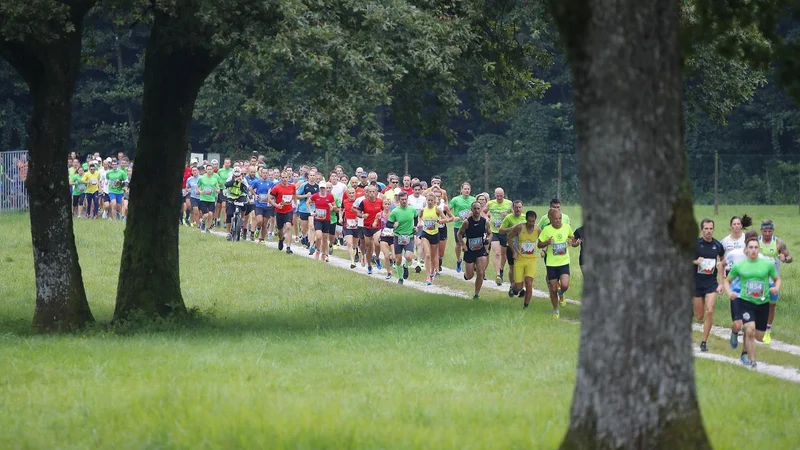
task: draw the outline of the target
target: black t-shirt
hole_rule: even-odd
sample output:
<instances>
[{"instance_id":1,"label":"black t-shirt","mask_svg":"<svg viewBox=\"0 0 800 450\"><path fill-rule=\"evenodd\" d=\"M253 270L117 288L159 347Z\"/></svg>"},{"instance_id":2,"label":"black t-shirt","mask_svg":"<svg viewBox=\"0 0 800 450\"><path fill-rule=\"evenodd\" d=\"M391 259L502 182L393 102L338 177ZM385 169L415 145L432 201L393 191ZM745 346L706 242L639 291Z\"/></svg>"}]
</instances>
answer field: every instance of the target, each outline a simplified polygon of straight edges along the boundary
<instances>
[{"instance_id":1,"label":"black t-shirt","mask_svg":"<svg viewBox=\"0 0 800 450\"><path fill-rule=\"evenodd\" d=\"M717 267L718 257L723 259L725 252L724 248L720 242L713 238L710 242L705 241L702 237L698 239L695 260L699 257L704 258L704 262L700 265L696 265L695 274L695 283L697 287L710 287L717 283Z\"/></svg>"},{"instance_id":2,"label":"black t-shirt","mask_svg":"<svg viewBox=\"0 0 800 450\"><path fill-rule=\"evenodd\" d=\"M584 238L582 226L578 228L573 232L575 239L581 239L579 258L579 265L583 266L583 258L582 253L584 241Z\"/></svg>"},{"instance_id":3,"label":"black t-shirt","mask_svg":"<svg viewBox=\"0 0 800 450\"><path fill-rule=\"evenodd\" d=\"M319 186L315 183L306 183L303 188L303 193L302 191L301 195L310 194L312 195L319 192ZM305 202L306 199L302 200Z\"/></svg>"}]
</instances>

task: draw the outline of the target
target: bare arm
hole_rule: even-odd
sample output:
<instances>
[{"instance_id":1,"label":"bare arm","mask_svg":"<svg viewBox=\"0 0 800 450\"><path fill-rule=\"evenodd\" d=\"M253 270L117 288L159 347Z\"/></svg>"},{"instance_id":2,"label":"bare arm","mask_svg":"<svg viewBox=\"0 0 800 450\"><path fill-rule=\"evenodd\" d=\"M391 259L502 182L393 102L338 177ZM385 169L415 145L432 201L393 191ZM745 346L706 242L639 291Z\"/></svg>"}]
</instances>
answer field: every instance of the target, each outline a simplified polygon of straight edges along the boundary
<instances>
[{"instance_id":1,"label":"bare arm","mask_svg":"<svg viewBox=\"0 0 800 450\"><path fill-rule=\"evenodd\" d=\"M787 263L792 263L793 259L784 241L780 239L777 239L777 247L781 261Z\"/></svg>"}]
</instances>

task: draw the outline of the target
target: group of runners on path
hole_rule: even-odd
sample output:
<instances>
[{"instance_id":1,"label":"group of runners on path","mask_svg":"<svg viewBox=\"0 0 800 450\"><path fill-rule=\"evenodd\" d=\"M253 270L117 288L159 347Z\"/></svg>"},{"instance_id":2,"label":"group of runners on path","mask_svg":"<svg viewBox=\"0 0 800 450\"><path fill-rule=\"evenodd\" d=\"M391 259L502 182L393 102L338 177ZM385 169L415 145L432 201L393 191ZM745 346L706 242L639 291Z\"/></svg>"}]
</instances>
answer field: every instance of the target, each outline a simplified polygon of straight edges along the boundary
<instances>
[{"instance_id":1,"label":"group of runners on path","mask_svg":"<svg viewBox=\"0 0 800 450\"><path fill-rule=\"evenodd\" d=\"M279 249L291 255L293 244L302 246L318 260L326 261L337 244L347 250L352 270L361 264L372 275L376 269L401 284L413 273L425 273L426 284L431 285L441 273L448 240L448 224L452 223L456 271L475 283L474 298L479 298L490 258L495 272L494 282L500 287L504 282L508 265L509 296L524 298L524 308L530 304L538 257L544 258L547 269L545 276L555 317L559 317L561 307L565 306L564 293L569 289L570 259L568 248L582 245L582 229L572 230L567 215L561 213L559 199L552 199L547 215L539 219L534 211L523 212L523 202L507 200L503 188L497 188L492 199L487 192L473 196L470 183L461 183L459 194L451 198L443 187L441 177L432 177L430 184L409 175L388 174L386 183L379 182L377 174L358 168L354 176L347 176L340 165L326 177L314 166L268 168L254 158L249 161L213 160L205 164L193 159L184 174L182 224L208 232L224 225L228 240L245 239L261 242L277 239ZM234 236L231 230L232 202L242 202L244 225L241 236Z\"/></svg>"},{"instance_id":2,"label":"group of runners on path","mask_svg":"<svg viewBox=\"0 0 800 450\"><path fill-rule=\"evenodd\" d=\"M757 365L755 340L767 344L771 343L771 331L782 282L780 275L781 264L791 263L793 259L784 241L774 236L774 222L768 219L761 221L760 232L746 230L754 223L748 215L732 217L730 221L730 234L720 242L713 237L715 224L713 220L706 218L701 221L701 236L697 241L694 263L696 267L695 273L693 307L696 318L703 323L703 335L699 350L708 352L708 339L711 332L716 297L724 291L730 299L731 324L730 347L738 348L738 334L744 331L743 350L739 360L745 365L756 369Z\"/></svg>"}]
</instances>

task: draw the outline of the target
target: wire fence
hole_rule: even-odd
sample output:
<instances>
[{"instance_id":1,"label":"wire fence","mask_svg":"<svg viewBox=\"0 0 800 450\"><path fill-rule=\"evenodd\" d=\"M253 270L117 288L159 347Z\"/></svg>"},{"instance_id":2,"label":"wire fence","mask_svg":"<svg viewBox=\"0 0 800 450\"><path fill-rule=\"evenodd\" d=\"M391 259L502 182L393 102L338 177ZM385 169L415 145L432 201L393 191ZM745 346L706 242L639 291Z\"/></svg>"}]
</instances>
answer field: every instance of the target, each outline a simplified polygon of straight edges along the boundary
<instances>
[{"instance_id":1,"label":"wire fence","mask_svg":"<svg viewBox=\"0 0 800 450\"><path fill-rule=\"evenodd\" d=\"M28 197L25 185L28 171L28 152L23 150L0 152L0 213L20 211L28 210Z\"/></svg>"}]
</instances>

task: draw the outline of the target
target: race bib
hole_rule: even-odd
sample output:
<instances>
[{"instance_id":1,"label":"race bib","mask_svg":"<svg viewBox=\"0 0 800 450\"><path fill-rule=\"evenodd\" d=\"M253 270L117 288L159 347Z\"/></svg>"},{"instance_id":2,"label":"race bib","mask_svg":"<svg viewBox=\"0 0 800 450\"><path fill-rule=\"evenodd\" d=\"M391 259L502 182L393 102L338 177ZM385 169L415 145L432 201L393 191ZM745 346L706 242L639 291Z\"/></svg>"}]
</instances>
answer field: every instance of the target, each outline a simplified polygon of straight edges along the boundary
<instances>
[{"instance_id":1,"label":"race bib","mask_svg":"<svg viewBox=\"0 0 800 450\"><path fill-rule=\"evenodd\" d=\"M314 212L315 219L324 220L326 216L326 210L322 209L316 209Z\"/></svg>"},{"instance_id":2,"label":"race bib","mask_svg":"<svg viewBox=\"0 0 800 450\"><path fill-rule=\"evenodd\" d=\"M117 188L121 185L121 181L120 180L116 180L114 181L113 182L113 187Z\"/></svg>"},{"instance_id":3,"label":"race bib","mask_svg":"<svg viewBox=\"0 0 800 450\"><path fill-rule=\"evenodd\" d=\"M364 218L358 218L357 221L358 226L360 227L364 227Z\"/></svg>"},{"instance_id":4,"label":"race bib","mask_svg":"<svg viewBox=\"0 0 800 450\"><path fill-rule=\"evenodd\" d=\"M697 273L709 275L713 273L716 264L716 260L707 258L702 261L697 267Z\"/></svg>"},{"instance_id":5,"label":"race bib","mask_svg":"<svg viewBox=\"0 0 800 450\"><path fill-rule=\"evenodd\" d=\"M258 197L258 201L261 203L267 203L268 201L268 194L259 194Z\"/></svg>"},{"instance_id":6,"label":"race bib","mask_svg":"<svg viewBox=\"0 0 800 450\"><path fill-rule=\"evenodd\" d=\"M503 218L494 218L493 217L492 222L495 228L499 228L501 225L503 221Z\"/></svg>"},{"instance_id":7,"label":"race bib","mask_svg":"<svg viewBox=\"0 0 800 450\"><path fill-rule=\"evenodd\" d=\"M483 247L484 241L483 237L477 237L473 238L469 238L468 241L468 249L472 251L476 251L481 249Z\"/></svg>"},{"instance_id":8,"label":"race bib","mask_svg":"<svg viewBox=\"0 0 800 450\"><path fill-rule=\"evenodd\" d=\"M293 200L293 195L282 195L282 201L284 204L288 204L292 202Z\"/></svg>"},{"instance_id":9,"label":"race bib","mask_svg":"<svg viewBox=\"0 0 800 450\"><path fill-rule=\"evenodd\" d=\"M535 243L531 242L522 242L520 246L521 252L522 254L529 255L533 255L535 251Z\"/></svg>"},{"instance_id":10,"label":"race bib","mask_svg":"<svg viewBox=\"0 0 800 450\"><path fill-rule=\"evenodd\" d=\"M397 240L397 244L403 246L408 245L411 241L411 235L397 235L396 238Z\"/></svg>"},{"instance_id":11,"label":"race bib","mask_svg":"<svg viewBox=\"0 0 800 450\"><path fill-rule=\"evenodd\" d=\"M470 210L464 210L460 212L459 213L459 217L461 221L462 221L466 220L469 216L471 212Z\"/></svg>"},{"instance_id":12,"label":"race bib","mask_svg":"<svg viewBox=\"0 0 800 450\"><path fill-rule=\"evenodd\" d=\"M751 280L746 283L745 290L746 294L754 298L763 300L765 297L765 282L755 280Z\"/></svg>"},{"instance_id":13,"label":"race bib","mask_svg":"<svg viewBox=\"0 0 800 450\"><path fill-rule=\"evenodd\" d=\"M188 191L189 193L188 189L182 189L182 195L184 196L188 195Z\"/></svg>"},{"instance_id":14,"label":"race bib","mask_svg":"<svg viewBox=\"0 0 800 450\"><path fill-rule=\"evenodd\" d=\"M567 244L565 243L554 243L552 246L552 252L554 256L561 256L566 255L567 249Z\"/></svg>"},{"instance_id":15,"label":"race bib","mask_svg":"<svg viewBox=\"0 0 800 450\"><path fill-rule=\"evenodd\" d=\"M381 236L384 237L389 237L393 236L394 231L393 228L384 227L381 231Z\"/></svg>"},{"instance_id":16,"label":"race bib","mask_svg":"<svg viewBox=\"0 0 800 450\"><path fill-rule=\"evenodd\" d=\"M358 226L358 221L355 219L347 219L346 222L346 228L349 229L356 229Z\"/></svg>"},{"instance_id":17,"label":"race bib","mask_svg":"<svg viewBox=\"0 0 800 450\"><path fill-rule=\"evenodd\" d=\"M204 188L203 192L207 195L211 195L213 190L211 189L213 188Z\"/></svg>"},{"instance_id":18,"label":"race bib","mask_svg":"<svg viewBox=\"0 0 800 450\"><path fill-rule=\"evenodd\" d=\"M424 230L428 231L432 231L436 229L436 220L423 220L423 226Z\"/></svg>"},{"instance_id":19,"label":"race bib","mask_svg":"<svg viewBox=\"0 0 800 450\"><path fill-rule=\"evenodd\" d=\"M97 185L98 184L97 180L94 179L89 182L93 185Z\"/></svg>"},{"instance_id":20,"label":"race bib","mask_svg":"<svg viewBox=\"0 0 800 450\"><path fill-rule=\"evenodd\" d=\"M77 185L77 188L78 192L85 192L86 190L86 186L82 184L81 185Z\"/></svg>"}]
</instances>

